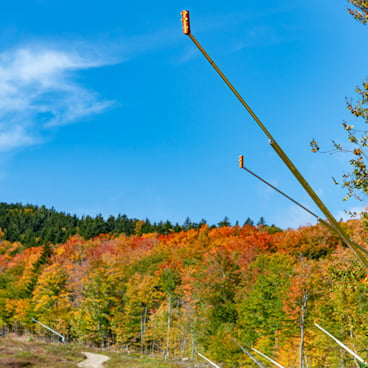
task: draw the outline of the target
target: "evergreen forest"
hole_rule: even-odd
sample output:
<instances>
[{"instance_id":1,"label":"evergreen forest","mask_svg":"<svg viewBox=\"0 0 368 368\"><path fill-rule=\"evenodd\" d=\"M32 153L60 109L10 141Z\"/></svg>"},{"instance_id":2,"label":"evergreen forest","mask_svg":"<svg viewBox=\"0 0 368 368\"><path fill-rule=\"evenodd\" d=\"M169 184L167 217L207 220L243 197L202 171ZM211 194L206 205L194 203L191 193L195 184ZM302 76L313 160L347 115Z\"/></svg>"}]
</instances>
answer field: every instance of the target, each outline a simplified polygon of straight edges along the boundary
<instances>
[{"instance_id":1,"label":"evergreen forest","mask_svg":"<svg viewBox=\"0 0 368 368\"><path fill-rule=\"evenodd\" d=\"M63 212L57 211L53 208L49 209L44 206L38 206L29 204L25 205L18 203L11 204L0 202L0 228L4 232L3 239L13 242L20 242L26 247L36 246L39 245L65 243L68 238L72 235L79 235L85 239L90 239L101 234L112 234L116 236L123 234L128 236L133 235L139 235L151 233L166 234L192 229L197 229L207 223L204 218L198 223L192 222L188 216L183 224L179 225L178 223L172 224L169 220L151 223L149 219L141 220L134 218L128 218L126 214L119 214L117 217L110 215L106 221L101 214L94 217L87 215L80 218L75 215L67 214ZM216 225L211 225L211 228L231 225L227 216ZM268 226L269 232L276 232L281 230L274 225ZM248 217L243 224L254 225L253 220ZM256 224L266 225L264 218L262 216Z\"/></svg>"}]
</instances>

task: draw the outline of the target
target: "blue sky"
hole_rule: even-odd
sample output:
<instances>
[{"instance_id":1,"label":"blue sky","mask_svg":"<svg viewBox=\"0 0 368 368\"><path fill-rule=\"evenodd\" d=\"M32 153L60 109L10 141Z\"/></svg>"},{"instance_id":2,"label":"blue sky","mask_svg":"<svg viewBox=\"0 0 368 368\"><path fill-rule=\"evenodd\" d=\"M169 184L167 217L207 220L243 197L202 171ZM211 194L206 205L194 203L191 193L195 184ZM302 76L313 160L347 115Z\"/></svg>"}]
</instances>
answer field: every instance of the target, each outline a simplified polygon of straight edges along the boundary
<instances>
[{"instance_id":1,"label":"blue sky","mask_svg":"<svg viewBox=\"0 0 368 368\"><path fill-rule=\"evenodd\" d=\"M270 147L266 138L181 29L180 11L190 9L193 34L229 78L335 215L341 218L343 210L365 206L359 202L343 202L344 192L332 184L331 176L339 177L348 170L346 155L311 154L309 143L313 137L327 150L331 139L344 142L346 137L340 123L344 120L352 121L345 107L345 97L354 97L354 88L367 76L367 29L355 21L346 11L347 2L343 0L275 0L271 2L239 1L172 1L127 3L119 1L28 0L3 3L0 17L0 201L52 206L59 210L80 215L115 215L124 213L131 217L183 222L188 215L195 222L204 218L210 223L217 223L227 215L231 222L244 222L248 216L256 221L261 217L284 228L313 223L312 218L238 168L238 155L244 153L246 166L315 211L315 207Z\"/></svg>"}]
</instances>

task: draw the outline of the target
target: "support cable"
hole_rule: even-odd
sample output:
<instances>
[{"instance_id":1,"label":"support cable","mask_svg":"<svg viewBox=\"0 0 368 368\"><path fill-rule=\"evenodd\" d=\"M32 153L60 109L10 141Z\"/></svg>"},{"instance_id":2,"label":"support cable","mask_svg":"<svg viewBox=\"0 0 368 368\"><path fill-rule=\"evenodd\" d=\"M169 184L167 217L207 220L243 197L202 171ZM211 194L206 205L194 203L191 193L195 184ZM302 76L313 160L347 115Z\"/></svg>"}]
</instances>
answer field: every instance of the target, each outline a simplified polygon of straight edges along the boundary
<instances>
[{"instance_id":1,"label":"support cable","mask_svg":"<svg viewBox=\"0 0 368 368\"><path fill-rule=\"evenodd\" d=\"M240 156L239 157L239 166L242 170L243 169L256 178L268 186L282 195L301 208L314 217L321 223L333 231L336 232L335 228L334 228L326 221L322 219L316 214L294 199L267 181L250 170L244 166L244 160L242 155ZM362 249L363 249L368 252L366 249L362 247Z\"/></svg>"},{"instance_id":2,"label":"support cable","mask_svg":"<svg viewBox=\"0 0 368 368\"><path fill-rule=\"evenodd\" d=\"M319 216L288 195L264 179L253 172L249 169L244 166L241 168L262 182L285 197L304 210L310 214L314 217L319 221L321 220Z\"/></svg>"}]
</instances>

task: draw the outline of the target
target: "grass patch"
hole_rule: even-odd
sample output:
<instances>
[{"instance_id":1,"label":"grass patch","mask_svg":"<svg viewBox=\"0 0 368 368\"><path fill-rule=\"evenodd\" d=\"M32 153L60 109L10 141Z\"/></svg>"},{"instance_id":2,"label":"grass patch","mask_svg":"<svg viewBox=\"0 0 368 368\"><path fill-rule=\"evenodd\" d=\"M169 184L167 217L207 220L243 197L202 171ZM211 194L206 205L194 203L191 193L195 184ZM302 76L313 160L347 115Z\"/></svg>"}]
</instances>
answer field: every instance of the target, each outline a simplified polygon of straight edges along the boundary
<instances>
[{"instance_id":1,"label":"grass patch","mask_svg":"<svg viewBox=\"0 0 368 368\"><path fill-rule=\"evenodd\" d=\"M77 344L56 344L32 341L19 341L8 338L0 338L0 368L21 368L25 367L34 368L76 368L78 363L85 359L83 352L87 351L108 356L110 359L104 363L104 367L109 368L190 368L195 367L189 362L164 362L160 357L141 357L137 355L133 355L127 356L125 352L113 352L108 350L88 348ZM195 366L200 367L200 365Z\"/></svg>"},{"instance_id":2,"label":"grass patch","mask_svg":"<svg viewBox=\"0 0 368 368\"><path fill-rule=\"evenodd\" d=\"M108 368L167 368L179 368L180 366L174 363L170 362L165 362L158 358L144 357L143 358L136 356L128 356L123 353L112 353L110 352L106 354L111 359L103 364Z\"/></svg>"},{"instance_id":3,"label":"grass patch","mask_svg":"<svg viewBox=\"0 0 368 368\"><path fill-rule=\"evenodd\" d=\"M5 368L19 368L23 367L42 368L65 368L76 367L76 364L84 359L82 354L83 348L79 346L71 345L52 344L37 342L28 342L18 341L7 338L0 338L0 367Z\"/></svg>"}]
</instances>

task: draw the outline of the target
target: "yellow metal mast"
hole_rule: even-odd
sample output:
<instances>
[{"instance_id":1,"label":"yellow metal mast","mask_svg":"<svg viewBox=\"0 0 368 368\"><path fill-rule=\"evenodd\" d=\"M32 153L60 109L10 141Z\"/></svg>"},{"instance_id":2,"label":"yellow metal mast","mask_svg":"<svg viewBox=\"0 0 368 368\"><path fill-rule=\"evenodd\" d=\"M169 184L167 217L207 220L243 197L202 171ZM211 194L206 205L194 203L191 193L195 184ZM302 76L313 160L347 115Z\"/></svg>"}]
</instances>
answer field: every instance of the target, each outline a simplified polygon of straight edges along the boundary
<instances>
[{"instance_id":1,"label":"yellow metal mast","mask_svg":"<svg viewBox=\"0 0 368 368\"><path fill-rule=\"evenodd\" d=\"M222 72L192 34L191 34L189 12L188 10L181 11L183 27L183 33L189 37L201 52L238 99L269 139L269 142L271 146L289 169L305 190L321 211L326 217L329 222L328 227L333 229L337 233L344 243L348 246L364 267L368 269L368 262L365 256L368 254L368 250L351 240L334 217L299 171L292 162L273 137L253 111L231 83ZM321 223L325 223L323 220Z\"/></svg>"}]
</instances>

